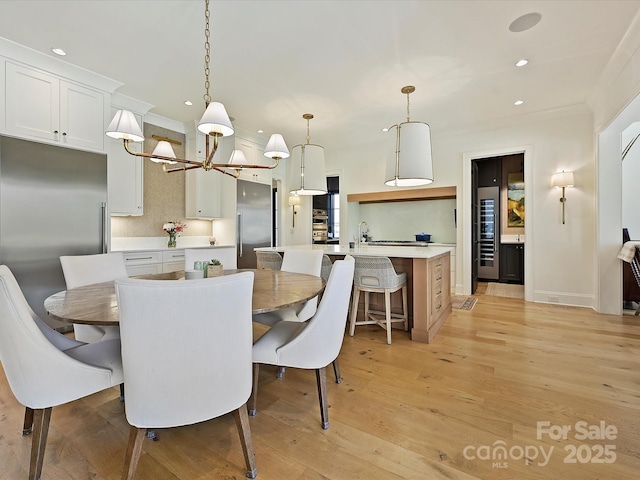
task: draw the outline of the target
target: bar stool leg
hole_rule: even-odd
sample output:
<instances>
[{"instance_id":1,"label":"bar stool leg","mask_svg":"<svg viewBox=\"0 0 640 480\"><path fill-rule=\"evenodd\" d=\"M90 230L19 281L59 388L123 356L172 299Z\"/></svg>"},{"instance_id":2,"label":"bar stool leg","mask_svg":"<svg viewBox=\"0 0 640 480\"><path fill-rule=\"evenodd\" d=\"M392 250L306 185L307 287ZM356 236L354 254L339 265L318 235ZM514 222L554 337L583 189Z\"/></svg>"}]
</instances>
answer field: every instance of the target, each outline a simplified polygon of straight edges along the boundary
<instances>
[{"instance_id":1,"label":"bar stool leg","mask_svg":"<svg viewBox=\"0 0 640 480\"><path fill-rule=\"evenodd\" d=\"M352 306L350 324L349 335L354 337L355 330L355 326L357 314L359 300L360 294L360 290L356 287L354 287L353 302Z\"/></svg>"},{"instance_id":2,"label":"bar stool leg","mask_svg":"<svg viewBox=\"0 0 640 480\"><path fill-rule=\"evenodd\" d=\"M387 343L390 344L392 343L391 336L391 306L390 293L388 289L385 289L384 295L385 303L386 331L387 329Z\"/></svg>"}]
</instances>

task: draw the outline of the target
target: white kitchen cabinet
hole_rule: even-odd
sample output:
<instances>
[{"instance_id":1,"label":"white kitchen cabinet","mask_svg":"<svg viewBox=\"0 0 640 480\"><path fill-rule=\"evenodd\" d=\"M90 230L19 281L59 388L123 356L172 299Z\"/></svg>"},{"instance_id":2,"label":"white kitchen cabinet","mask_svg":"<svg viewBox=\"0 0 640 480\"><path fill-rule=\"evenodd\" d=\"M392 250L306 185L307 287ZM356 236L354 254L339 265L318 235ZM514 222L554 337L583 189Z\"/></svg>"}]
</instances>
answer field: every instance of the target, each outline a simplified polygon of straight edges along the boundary
<instances>
[{"instance_id":1,"label":"white kitchen cabinet","mask_svg":"<svg viewBox=\"0 0 640 480\"><path fill-rule=\"evenodd\" d=\"M139 251L137 252L127 252L123 254L125 265L129 276L162 273L163 265L163 257L161 251Z\"/></svg>"},{"instance_id":2,"label":"white kitchen cabinet","mask_svg":"<svg viewBox=\"0 0 640 480\"><path fill-rule=\"evenodd\" d=\"M184 249L172 249L170 250L148 251L141 251L127 252L123 254L126 268L129 276L164 273L184 270Z\"/></svg>"},{"instance_id":3,"label":"white kitchen cabinet","mask_svg":"<svg viewBox=\"0 0 640 480\"><path fill-rule=\"evenodd\" d=\"M162 252L163 258L162 272L167 273L184 270L185 268L185 254L183 249L178 250L168 250Z\"/></svg>"},{"instance_id":4,"label":"white kitchen cabinet","mask_svg":"<svg viewBox=\"0 0 640 480\"><path fill-rule=\"evenodd\" d=\"M121 141L111 138L107 138L107 146L108 158L107 162L108 180L108 199L111 215L118 216L138 216L143 215L143 191L144 187L143 168L143 158L133 156L126 152ZM143 142L130 143L130 149L136 152L142 152ZM142 115L135 114L136 120L142 126ZM112 107L112 117L119 108Z\"/></svg>"},{"instance_id":5,"label":"white kitchen cabinet","mask_svg":"<svg viewBox=\"0 0 640 480\"><path fill-rule=\"evenodd\" d=\"M39 70L24 67L6 61L6 82L5 89L6 107L5 130L10 134L29 139L45 140L49 142L98 151L104 151L104 96L102 92L69 82Z\"/></svg>"},{"instance_id":6,"label":"white kitchen cabinet","mask_svg":"<svg viewBox=\"0 0 640 480\"><path fill-rule=\"evenodd\" d=\"M235 142L235 147L243 152L249 164L270 165L273 161L273 160L264 156L264 147L252 141L240 137L236 137ZM240 172L240 179L272 185L272 170L268 169L245 169Z\"/></svg>"},{"instance_id":7,"label":"white kitchen cabinet","mask_svg":"<svg viewBox=\"0 0 640 480\"><path fill-rule=\"evenodd\" d=\"M202 167L185 171L185 194L186 218L212 219L221 217L221 181L224 174L215 170L205 171ZM213 159L214 163L227 163L233 149L233 137L224 137L219 140L219 145ZM198 161L202 161L206 158L204 143L205 136L199 133L196 136L196 149L195 156ZM214 139L210 139L211 144Z\"/></svg>"}]
</instances>

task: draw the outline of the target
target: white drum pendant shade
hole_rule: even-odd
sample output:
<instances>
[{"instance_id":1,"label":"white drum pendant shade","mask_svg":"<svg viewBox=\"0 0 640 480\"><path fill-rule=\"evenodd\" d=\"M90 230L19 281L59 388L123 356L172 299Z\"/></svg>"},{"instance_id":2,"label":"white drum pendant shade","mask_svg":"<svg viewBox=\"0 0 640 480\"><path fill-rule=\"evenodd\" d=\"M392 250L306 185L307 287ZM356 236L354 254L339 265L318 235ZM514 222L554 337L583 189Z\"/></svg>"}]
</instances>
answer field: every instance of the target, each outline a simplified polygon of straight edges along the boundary
<instances>
[{"instance_id":1,"label":"white drum pendant shade","mask_svg":"<svg viewBox=\"0 0 640 480\"><path fill-rule=\"evenodd\" d=\"M304 144L293 147L291 157L290 184L290 193L301 195L321 195L327 193L327 188L324 155L324 148L318 145L310 144Z\"/></svg>"},{"instance_id":2,"label":"white drum pendant shade","mask_svg":"<svg viewBox=\"0 0 640 480\"><path fill-rule=\"evenodd\" d=\"M385 185L390 186L409 187L429 184L433 182L433 171L430 132L429 124L413 121L401 123L397 127L395 149L390 153L387 164Z\"/></svg>"}]
</instances>

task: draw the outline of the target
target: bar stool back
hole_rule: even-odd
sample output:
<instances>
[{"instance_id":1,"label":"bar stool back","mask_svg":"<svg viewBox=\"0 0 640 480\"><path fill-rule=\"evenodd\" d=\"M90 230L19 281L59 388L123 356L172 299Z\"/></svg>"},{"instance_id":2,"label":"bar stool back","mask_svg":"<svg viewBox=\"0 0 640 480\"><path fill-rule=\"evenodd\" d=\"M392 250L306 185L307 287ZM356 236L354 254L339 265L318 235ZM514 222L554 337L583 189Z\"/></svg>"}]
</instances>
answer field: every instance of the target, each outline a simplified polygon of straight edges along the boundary
<instances>
[{"instance_id":1,"label":"bar stool back","mask_svg":"<svg viewBox=\"0 0 640 480\"><path fill-rule=\"evenodd\" d=\"M353 336L355 332L355 325L378 324L387 331L387 343L391 345L391 323L396 322L404 322L404 331L408 331L407 284L407 277L406 273L397 274L389 257L365 256L355 256L354 291L351 314L349 335ZM369 309L369 294L371 293L384 293L385 312ZM402 289L402 314L391 313L390 294ZM363 320L357 322L357 315L360 292L364 292L364 299L365 307Z\"/></svg>"}]
</instances>

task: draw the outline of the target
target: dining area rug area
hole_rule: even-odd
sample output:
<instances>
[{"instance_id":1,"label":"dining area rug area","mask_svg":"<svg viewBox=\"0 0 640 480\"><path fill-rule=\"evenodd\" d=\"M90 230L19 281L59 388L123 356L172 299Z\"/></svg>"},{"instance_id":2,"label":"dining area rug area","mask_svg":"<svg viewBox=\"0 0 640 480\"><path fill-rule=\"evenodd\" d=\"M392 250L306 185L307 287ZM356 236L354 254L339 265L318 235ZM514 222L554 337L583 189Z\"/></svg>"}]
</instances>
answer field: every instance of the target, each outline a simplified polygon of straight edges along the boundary
<instances>
[{"instance_id":1,"label":"dining area rug area","mask_svg":"<svg viewBox=\"0 0 640 480\"><path fill-rule=\"evenodd\" d=\"M471 311L477 302L477 298L465 296L460 296L452 295L451 298L452 308L459 310L464 310Z\"/></svg>"},{"instance_id":2,"label":"dining area rug area","mask_svg":"<svg viewBox=\"0 0 640 480\"><path fill-rule=\"evenodd\" d=\"M511 284L501 283L496 283L492 282L487 285L485 295L524 299L524 285Z\"/></svg>"}]
</instances>

